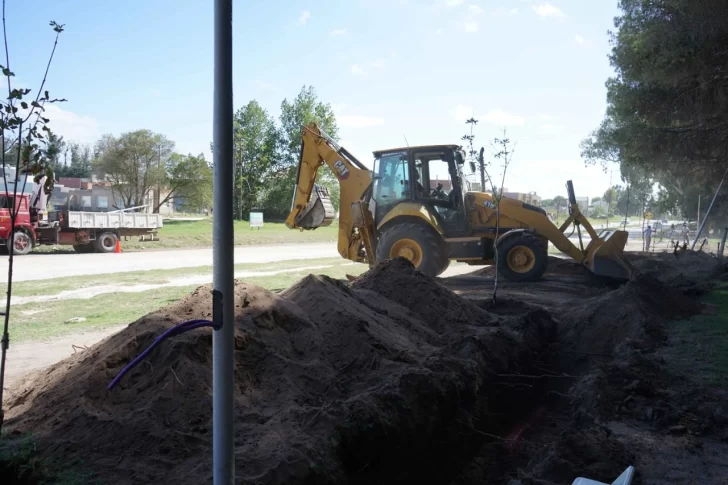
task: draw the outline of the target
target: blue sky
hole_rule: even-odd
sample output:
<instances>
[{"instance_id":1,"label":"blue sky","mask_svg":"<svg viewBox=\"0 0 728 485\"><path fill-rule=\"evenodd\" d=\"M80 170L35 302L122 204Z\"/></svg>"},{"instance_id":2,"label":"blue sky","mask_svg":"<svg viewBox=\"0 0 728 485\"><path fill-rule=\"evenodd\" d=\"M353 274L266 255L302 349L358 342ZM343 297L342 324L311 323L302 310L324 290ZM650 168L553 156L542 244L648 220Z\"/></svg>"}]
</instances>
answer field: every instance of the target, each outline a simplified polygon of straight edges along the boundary
<instances>
[{"instance_id":1,"label":"blue sky","mask_svg":"<svg viewBox=\"0 0 728 485\"><path fill-rule=\"evenodd\" d=\"M341 143L362 160L370 163L372 150L408 144L459 143L467 128L464 120L474 114L480 121L475 132L478 143L486 145L505 128L517 146L505 185L510 191L535 191L547 198L564 193L567 177L575 181L577 195L602 196L611 178L599 168L585 168L577 144L601 121L606 104L604 82L613 73L606 57L609 51L607 33L617 12L617 0L343 0L335 1L251 0L234 2L234 92L236 108L255 98L276 117L283 97L293 98L304 84L314 86L322 100L332 104L339 120ZM146 128L163 133L176 142L178 151L210 154L212 107L212 2L207 0L131 0L125 3L93 0L6 0L11 67L22 84L33 87L39 83L53 40L49 20L66 24L47 83L52 95L70 100L49 112L53 128L68 139L91 144L103 134Z\"/></svg>"}]
</instances>

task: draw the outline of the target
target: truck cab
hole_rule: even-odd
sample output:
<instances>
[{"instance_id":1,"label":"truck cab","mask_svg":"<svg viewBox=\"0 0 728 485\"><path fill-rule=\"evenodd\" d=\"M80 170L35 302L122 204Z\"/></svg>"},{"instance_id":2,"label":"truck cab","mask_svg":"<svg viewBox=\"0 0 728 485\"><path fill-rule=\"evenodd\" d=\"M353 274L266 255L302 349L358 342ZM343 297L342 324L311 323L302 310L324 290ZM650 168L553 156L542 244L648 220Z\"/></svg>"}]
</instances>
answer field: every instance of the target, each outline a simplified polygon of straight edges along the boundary
<instances>
[{"instance_id":1,"label":"truck cab","mask_svg":"<svg viewBox=\"0 0 728 485\"><path fill-rule=\"evenodd\" d=\"M9 241L12 227L11 224L11 209L17 208L17 213L15 223L16 230L14 238L14 254L26 254L31 251L35 240L35 232L31 223L31 219L29 207L29 196L25 193L20 193L16 194L4 192L0 194L0 245L8 247L9 250L11 246Z\"/></svg>"}]
</instances>

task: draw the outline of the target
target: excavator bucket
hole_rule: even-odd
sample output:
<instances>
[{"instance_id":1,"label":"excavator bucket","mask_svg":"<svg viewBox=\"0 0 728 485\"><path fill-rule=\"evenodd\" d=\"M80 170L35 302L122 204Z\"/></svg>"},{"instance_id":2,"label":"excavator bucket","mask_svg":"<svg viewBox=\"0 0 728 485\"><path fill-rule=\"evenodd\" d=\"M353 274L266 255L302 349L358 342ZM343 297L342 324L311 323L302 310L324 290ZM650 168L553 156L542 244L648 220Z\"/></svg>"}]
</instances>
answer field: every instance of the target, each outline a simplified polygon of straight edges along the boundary
<instances>
[{"instance_id":1,"label":"excavator bucket","mask_svg":"<svg viewBox=\"0 0 728 485\"><path fill-rule=\"evenodd\" d=\"M586 249L586 265L596 275L617 279L630 279L635 269L624 257L624 249L627 243L628 235L627 231L615 230L603 230L599 235L598 239L592 240Z\"/></svg>"},{"instance_id":2,"label":"excavator bucket","mask_svg":"<svg viewBox=\"0 0 728 485\"><path fill-rule=\"evenodd\" d=\"M335 211L330 198L329 192L325 187L315 184L308 204L295 219L296 226L303 229L313 229L331 224L335 217Z\"/></svg>"}]
</instances>

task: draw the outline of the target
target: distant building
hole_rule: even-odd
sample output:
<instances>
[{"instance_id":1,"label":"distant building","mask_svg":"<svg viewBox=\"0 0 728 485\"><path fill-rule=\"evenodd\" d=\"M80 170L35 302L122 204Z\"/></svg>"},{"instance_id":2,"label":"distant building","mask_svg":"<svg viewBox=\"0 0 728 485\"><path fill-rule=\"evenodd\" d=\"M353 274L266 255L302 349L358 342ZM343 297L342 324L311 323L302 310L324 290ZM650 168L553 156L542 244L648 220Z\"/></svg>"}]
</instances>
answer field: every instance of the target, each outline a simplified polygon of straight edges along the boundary
<instances>
[{"instance_id":1,"label":"distant building","mask_svg":"<svg viewBox=\"0 0 728 485\"><path fill-rule=\"evenodd\" d=\"M607 212L609 208L609 204L607 201L603 200L598 200L600 201L592 202L591 208L594 209L600 208Z\"/></svg>"},{"instance_id":2,"label":"distant building","mask_svg":"<svg viewBox=\"0 0 728 485\"><path fill-rule=\"evenodd\" d=\"M519 192L510 192L504 187L503 196L514 199L519 200L528 204L540 207L542 199L536 192L523 193Z\"/></svg>"}]
</instances>

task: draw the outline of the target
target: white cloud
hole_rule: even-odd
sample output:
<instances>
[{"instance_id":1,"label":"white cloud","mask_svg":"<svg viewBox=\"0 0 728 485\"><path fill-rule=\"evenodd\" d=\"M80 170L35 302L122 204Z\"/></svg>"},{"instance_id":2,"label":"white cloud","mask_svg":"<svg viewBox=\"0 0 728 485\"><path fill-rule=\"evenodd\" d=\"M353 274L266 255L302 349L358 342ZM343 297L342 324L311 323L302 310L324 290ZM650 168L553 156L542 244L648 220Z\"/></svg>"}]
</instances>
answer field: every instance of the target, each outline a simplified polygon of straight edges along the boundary
<instances>
[{"instance_id":1,"label":"white cloud","mask_svg":"<svg viewBox=\"0 0 728 485\"><path fill-rule=\"evenodd\" d=\"M302 25L307 23L308 21L311 17L311 13L307 10L306 10L301 13L301 14L298 19L298 23Z\"/></svg>"},{"instance_id":2,"label":"white cloud","mask_svg":"<svg viewBox=\"0 0 728 485\"><path fill-rule=\"evenodd\" d=\"M446 2L445 2L448 7L456 7L464 3L465 0L446 0Z\"/></svg>"},{"instance_id":3,"label":"white cloud","mask_svg":"<svg viewBox=\"0 0 728 485\"><path fill-rule=\"evenodd\" d=\"M441 28L437 28L435 32L436 35L441 35L443 33L443 29Z\"/></svg>"},{"instance_id":4,"label":"white cloud","mask_svg":"<svg viewBox=\"0 0 728 485\"><path fill-rule=\"evenodd\" d=\"M525 124L525 119L524 117L505 112L500 109L496 109L489 112L481 118L482 120L492 124L497 124L503 126L521 126Z\"/></svg>"},{"instance_id":5,"label":"white cloud","mask_svg":"<svg viewBox=\"0 0 728 485\"><path fill-rule=\"evenodd\" d=\"M546 121L552 121L557 119L557 117L553 115L547 114L541 114L540 113L539 118Z\"/></svg>"},{"instance_id":6,"label":"white cloud","mask_svg":"<svg viewBox=\"0 0 728 485\"><path fill-rule=\"evenodd\" d=\"M352 65L350 69L351 73L357 75L362 76L366 74L366 70L360 65L358 64L354 64L356 65Z\"/></svg>"},{"instance_id":7,"label":"white cloud","mask_svg":"<svg viewBox=\"0 0 728 485\"><path fill-rule=\"evenodd\" d=\"M377 117L366 116L348 115L342 116L337 116L336 120L338 125L342 127L360 128L376 126L380 126L384 124L384 119Z\"/></svg>"},{"instance_id":8,"label":"white cloud","mask_svg":"<svg viewBox=\"0 0 728 485\"><path fill-rule=\"evenodd\" d=\"M535 12L540 16L549 17L564 17L566 16L559 8L548 3L544 3L539 5L532 7Z\"/></svg>"},{"instance_id":9,"label":"white cloud","mask_svg":"<svg viewBox=\"0 0 728 485\"><path fill-rule=\"evenodd\" d=\"M463 27L464 31L468 33L474 33L478 31L478 26L479 28L478 22L477 22L473 20L469 20L464 22Z\"/></svg>"},{"instance_id":10,"label":"white cloud","mask_svg":"<svg viewBox=\"0 0 728 485\"><path fill-rule=\"evenodd\" d=\"M478 5L474 4L470 4L468 8L468 12L472 15L479 15L483 13L483 9Z\"/></svg>"},{"instance_id":11,"label":"white cloud","mask_svg":"<svg viewBox=\"0 0 728 485\"><path fill-rule=\"evenodd\" d=\"M330 35L333 36L342 36L347 34L347 30L345 29L335 29L331 31L330 30Z\"/></svg>"},{"instance_id":12,"label":"white cloud","mask_svg":"<svg viewBox=\"0 0 728 485\"><path fill-rule=\"evenodd\" d=\"M574 40L577 44L582 45L585 43L585 39L581 36L577 34L576 36L575 34Z\"/></svg>"},{"instance_id":13,"label":"white cloud","mask_svg":"<svg viewBox=\"0 0 728 485\"><path fill-rule=\"evenodd\" d=\"M54 104L46 104L44 116L50 119L49 128L58 135L63 137L68 142L73 141L84 144L92 144L97 141L100 135L98 127L97 120L91 117L64 110Z\"/></svg>"}]
</instances>

